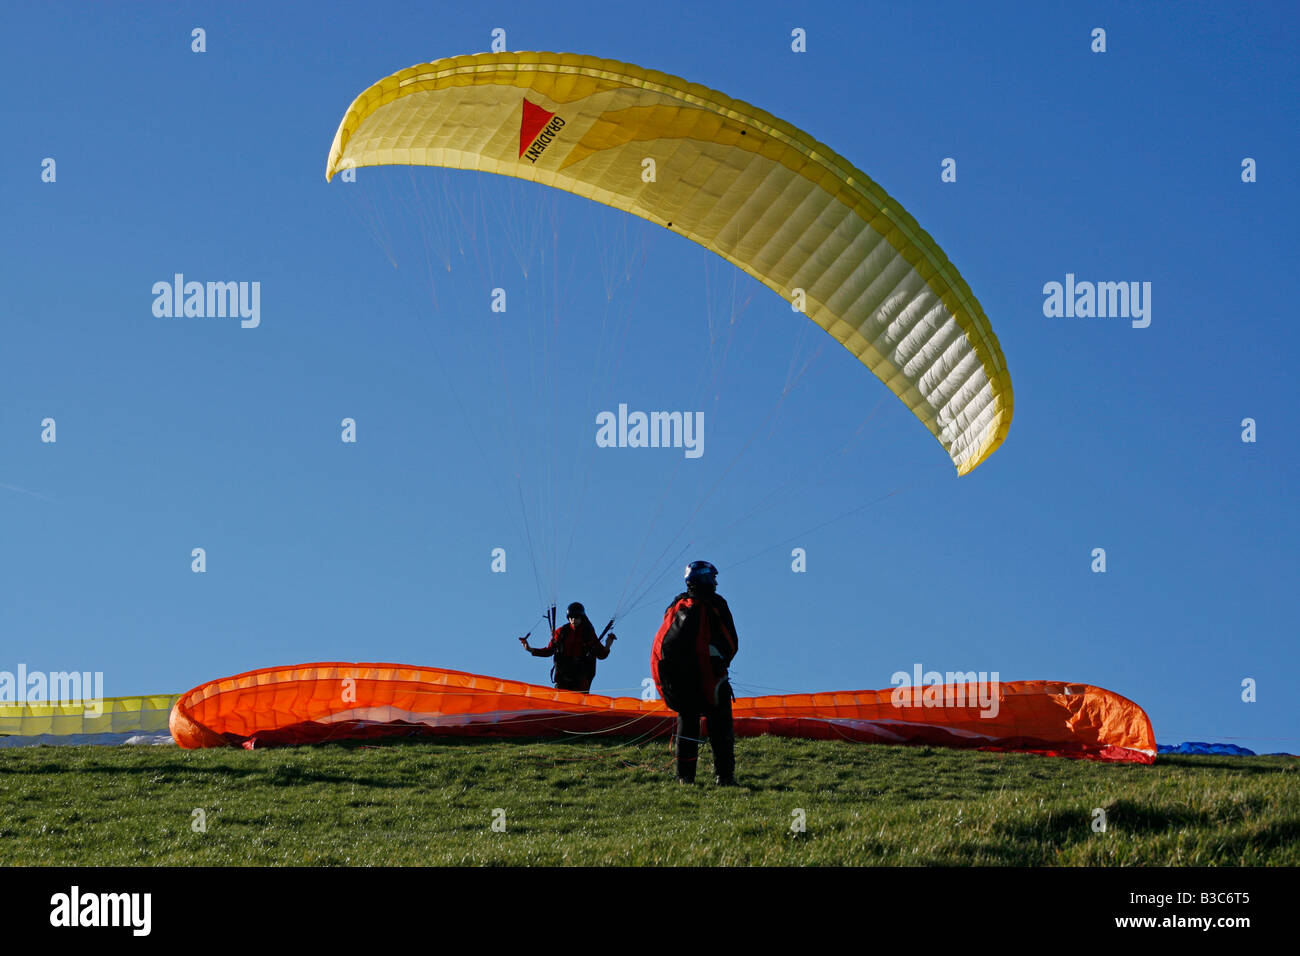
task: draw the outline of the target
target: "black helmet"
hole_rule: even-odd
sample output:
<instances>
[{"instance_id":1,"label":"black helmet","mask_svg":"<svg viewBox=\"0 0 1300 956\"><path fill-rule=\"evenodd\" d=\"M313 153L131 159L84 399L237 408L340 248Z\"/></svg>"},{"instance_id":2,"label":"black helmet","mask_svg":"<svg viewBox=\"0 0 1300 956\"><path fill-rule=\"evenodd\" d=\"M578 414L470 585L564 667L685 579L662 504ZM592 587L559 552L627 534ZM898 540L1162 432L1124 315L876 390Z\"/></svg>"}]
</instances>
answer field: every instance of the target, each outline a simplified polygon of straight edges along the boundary
<instances>
[{"instance_id":1,"label":"black helmet","mask_svg":"<svg viewBox=\"0 0 1300 956\"><path fill-rule=\"evenodd\" d=\"M685 582L688 588L704 586L710 588L716 588L718 570L708 561L694 561L685 570Z\"/></svg>"},{"instance_id":2,"label":"black helmet","mask_svg":"<svg viewBox=\"0 0 1300 956\"><path fill-rule=\"evenodd\" d=\"M576 617L585 617L585 608L581 603L576 602L569 604L567 611L567 617L571 618Z\"/></svg>"}]
</instances>

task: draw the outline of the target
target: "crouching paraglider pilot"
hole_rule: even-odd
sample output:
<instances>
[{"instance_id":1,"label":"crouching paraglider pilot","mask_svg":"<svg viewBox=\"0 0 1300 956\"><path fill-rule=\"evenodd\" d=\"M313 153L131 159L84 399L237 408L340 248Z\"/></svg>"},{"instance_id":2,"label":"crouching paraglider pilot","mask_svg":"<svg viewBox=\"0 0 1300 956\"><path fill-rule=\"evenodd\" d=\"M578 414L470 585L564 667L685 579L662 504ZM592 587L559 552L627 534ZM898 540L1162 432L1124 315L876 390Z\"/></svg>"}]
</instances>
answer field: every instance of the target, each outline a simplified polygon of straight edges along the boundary
<instances>
[{"instance_id":1,"label":"crouching paraglider pilot","mask_svg":"<svg viewBox=\"0 0 1300 956\"><path fill-rule=\"evenodd\" d=\"M735 786L733 721L731 705L734 696L728 678L728 668L738 649L736 630L727 602L716 592L717 569L707 561L695 561L685 571L686 592L678 595L667 609L652 649L651 670L660 696L678 715L675 742L677 780L684 783L694 783L703 716L712 748L717 784Z\"/></svg>"},{"instance_id":2,"label":"crouching paraglider pilot","mask_svg":"<svg viewBox=\"0 0 1300 956\"><path fill-rule=\"evenodd\" d=\"M569 605L567 613L568 623L554 630L551 640L545 648L530 647L526 636L520 639L524 648L534 657L553 657L551 680L557 689L588 692L596 674L596 661L606 659L616 635L609 633L603 645L586 615L582 604L576 602Z\"/></svg>"}]
</instances>

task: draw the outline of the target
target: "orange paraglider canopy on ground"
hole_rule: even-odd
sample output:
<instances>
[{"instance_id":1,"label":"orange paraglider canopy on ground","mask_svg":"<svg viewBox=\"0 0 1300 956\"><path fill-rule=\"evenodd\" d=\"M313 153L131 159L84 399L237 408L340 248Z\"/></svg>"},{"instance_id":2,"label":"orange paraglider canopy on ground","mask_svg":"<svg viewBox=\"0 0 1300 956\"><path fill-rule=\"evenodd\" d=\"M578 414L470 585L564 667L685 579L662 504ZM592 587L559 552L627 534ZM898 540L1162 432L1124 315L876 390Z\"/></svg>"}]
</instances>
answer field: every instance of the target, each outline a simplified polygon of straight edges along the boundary
<instances>
[{"instance_id":1,"label":"orange paraglider canopy on ground","mask_svg":"<svg viewBox=\"0 0 1300 956\"><path fill-rule=\"evenodd\" d=\"M170 714L171 736L184 748L239 745L247 748L401 736L555 737L586 734L649 738L671 734L675 718L662 702L591 695L443 669L392 664L331 662L268 668L206 683L181 696ZM1017 681L984 686L982 702L974 684L739 698L733 707L736 736L772 735L889 744L917 744L1152 764L1157 749L1150 719L1137 703L1093 685L1042 681Z\"/></svg>"}]
</instances>

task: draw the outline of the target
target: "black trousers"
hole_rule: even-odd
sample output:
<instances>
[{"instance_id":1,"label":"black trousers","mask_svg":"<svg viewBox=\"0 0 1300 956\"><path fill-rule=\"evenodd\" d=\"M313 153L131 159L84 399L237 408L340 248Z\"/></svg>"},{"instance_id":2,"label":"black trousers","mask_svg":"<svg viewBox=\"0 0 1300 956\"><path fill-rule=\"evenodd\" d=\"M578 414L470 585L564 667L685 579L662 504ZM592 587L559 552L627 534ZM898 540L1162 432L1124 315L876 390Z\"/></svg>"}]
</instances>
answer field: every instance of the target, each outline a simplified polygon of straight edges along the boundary
<instances>
[{"instance_id":1,"label":"black trousers","mask_svg":"<svg viewBox=\"0 0 1300 956\"><path fill-rule=\"evenodd\" d=\"M705 735L701 730L701 717L705 722L707 736L712 749L715 775L727 780L734 776L735 765L733 723L730 687L724 684L719 693L722 702L715 706L705 706L696 711L679 711L678 715L675 745L676 749L676 770L678 779L694 782L698 760L698 740Z\"/></svg>"},{"instance_id":2,"label":"black trousers","mask_svg":"<svg viewBox=\"0 0 1300 956\"><path fill-rule=\"evenodd\" d=\"M567 664L561 667L558 662L552 673L554 687L558 689L574 691L585 693L589 691L595 675L595 669L594 664L588 667L581 664Z\"/></svg>"}]
</instances>

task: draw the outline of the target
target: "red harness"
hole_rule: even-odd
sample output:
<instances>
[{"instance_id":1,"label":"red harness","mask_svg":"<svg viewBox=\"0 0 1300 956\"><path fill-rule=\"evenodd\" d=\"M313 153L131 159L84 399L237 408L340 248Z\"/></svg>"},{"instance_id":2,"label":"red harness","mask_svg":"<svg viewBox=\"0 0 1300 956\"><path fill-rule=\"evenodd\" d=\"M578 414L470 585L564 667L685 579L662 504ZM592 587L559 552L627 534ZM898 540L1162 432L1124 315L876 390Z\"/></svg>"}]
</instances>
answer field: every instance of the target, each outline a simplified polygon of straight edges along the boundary
<instances>
[{"instance_id":1,"label":"red harness","mask_svg":"<svg viewBox=\"0 0 1300 956\"><path fill-rule=\"evenodd\" d=\"M663 641L680 612L698 608L698 622L693 647L699 690L703 701L716 703L715 694L721 678L715 673L711 658L711 646L713 642L713 615L708 604L697 605L696 599L687 596L676 602L666 610L662 624L656 634L652 649L651 665L652 675L661 699L669 699L664 692L664 683L660 667L663 660ZM735 638L722 625L720 637L734 656L736 644ZM725 676L725 664L722 672Z\"/></svg>"}]
</instances>

